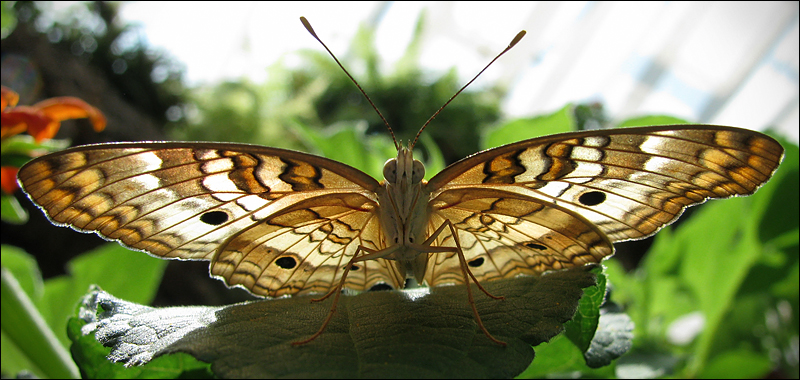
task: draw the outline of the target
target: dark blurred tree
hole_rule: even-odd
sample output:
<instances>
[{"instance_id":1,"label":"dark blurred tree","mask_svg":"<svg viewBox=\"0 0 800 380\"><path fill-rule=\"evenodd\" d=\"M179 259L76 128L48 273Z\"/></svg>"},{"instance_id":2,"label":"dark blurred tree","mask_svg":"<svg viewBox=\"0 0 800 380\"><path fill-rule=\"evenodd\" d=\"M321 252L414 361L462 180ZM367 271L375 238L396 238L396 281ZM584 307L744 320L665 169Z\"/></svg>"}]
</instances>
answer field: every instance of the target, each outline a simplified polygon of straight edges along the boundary
<instances>
[{"instance_id":1,"label":"dark blurred tree","mask_svg":"<svg viewBox=\"0 0 800 380\"><path fill-rule=\"evenodd\" d=\"M135 27L121 23L117 16L119 3L103 2L79 3L73 5L68 17L60 19L47 10L47 3L18 2L13 5L18 24L11 34L2 40L3 84L19 92L23 102L28 103L53 96L76 96L99 108L109 119L109 128L101 135L94 135L87 129L72 129L66 126L60 137L69 137L76 143L107 141L155 139L162 138L162 130L167 121L179 121L182 117L182 104L185 90L182 83L182 68L165 53L154 51L138 39Z\"/></svg>"}]
</instances>

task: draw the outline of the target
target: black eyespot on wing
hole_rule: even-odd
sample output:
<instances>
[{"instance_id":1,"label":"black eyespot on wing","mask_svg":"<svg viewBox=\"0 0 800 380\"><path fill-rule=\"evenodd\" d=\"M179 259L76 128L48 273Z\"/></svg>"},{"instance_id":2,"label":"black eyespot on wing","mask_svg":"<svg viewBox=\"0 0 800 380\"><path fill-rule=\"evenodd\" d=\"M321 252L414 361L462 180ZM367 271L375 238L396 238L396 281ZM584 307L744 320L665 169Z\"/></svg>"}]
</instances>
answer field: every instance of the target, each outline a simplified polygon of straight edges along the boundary
<instances>
[{"instance_id":1,"label":"black eyespot on wing","mask_svg":"<svg viewBox=\"0 0 800 380\"><path fill-rule=\"evenodd\" d=\"M280 257L282 258L278 258L275 262L280 268L287 269L292 269L296 267L297 263L295 259L291 257Z\"/></svg>"},{"instance_id":2,"label":"black eyespot on wing","mask_svg":"<svg viewBox=\"0 0 800 380\"><path fill-rule=\"evenodd\" d=\"M227 213L223 211L211 211L206 213L205 213L200 216L200 220L205 223L211 225L220 225L228 221L229 217Z\"/></svg>"},{"instance_id":3,"label":"black eyespot on wing","mask_svg":"<svg viewBox=\"0 0 800 380\"><path fill-rule=\"evenodd\" d=\"M484 258L480 257L479 257L468 262L468 265L472 267L477 267L481 266L484 262Z\"/></svg>"},{"instance_id":4,"label":"black eyespot on wing","mask_svg":"<svg viewBox=\"0 0 800 380\"><path fill-rule=\"evenodd\" d=\"M383 283L379 283L371 287L368 291L382 291L393 290L393 287L387 284Z\"/></svg>"},{"instance_id":5,"label":"black eyespot on wing","mask_svg":"<svg viewBox=\"0 0 800 380\"><path fill-rule=\"evenodd\" d=\"M578 200L582 205L589 206L594 206L599 204L605 201L606 197L605 193L598 191L589 191L579 196Z\"/></svg>"},{"instance_id":6,"label":"black eyespot on wing","mask_svg":"<svg viewBox=\"0 0 800 380\"><path fill-rule=\"evenodd\" d=\"M539 250L545 250L548 248L545 246L540 244L529 242L525 243L523 245L529 248Z\"/></svg>"},{"instance_id":7,"label":"black eyespot on wing","mask_svg":"<svg viewBox=\"0 0 800 380\"><path fill-rule=\"evenodd\" d=\"M357 271L361 268L357 265L352 265L351 267L351 271Z\"/></svg>"}]
</instances>

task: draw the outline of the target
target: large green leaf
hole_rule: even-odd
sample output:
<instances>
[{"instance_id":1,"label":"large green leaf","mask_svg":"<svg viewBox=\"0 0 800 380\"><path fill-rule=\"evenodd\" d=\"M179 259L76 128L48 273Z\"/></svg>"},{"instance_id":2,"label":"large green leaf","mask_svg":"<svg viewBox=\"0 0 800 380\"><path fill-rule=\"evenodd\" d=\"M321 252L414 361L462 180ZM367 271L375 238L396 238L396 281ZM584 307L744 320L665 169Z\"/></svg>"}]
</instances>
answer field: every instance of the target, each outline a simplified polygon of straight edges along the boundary
<instances>
[{"instance_id":1,"label":"large green leaf","mask_svg":"<svg viewBox=\"0 0 800 380\"><path fill-rule=\"evenodd\" d=\"M563 330L564 323L574 316L583 288L594 285L595 277L587 268L551 273L541 277L522 277L483 283L490 293L504 296L505 300L492 300L474 289L477 307L486 327L495 337L508 343L505 347L492 342L478 329L467 302L464 286L435 287L425 294L418 290L374 292L342 297L336 313L324 333L312 342L299 346L290 344L311 336L320 326L330 308L330 301L313 304L308 296L253 302L217 308L200 307L155 309L122 301L101 293L92 294L83 312L85 317L99 313L100 321L86 326L86 333L97 327L97 338L114 345L111 357L134 364L165 353L184 352L210 363L217 377L471 377L511 377L520 373L529 365L534 356L531 346L547 341ZM76 341L73 350L93 350L83 341Z\"/></svg>"}]
</instances>

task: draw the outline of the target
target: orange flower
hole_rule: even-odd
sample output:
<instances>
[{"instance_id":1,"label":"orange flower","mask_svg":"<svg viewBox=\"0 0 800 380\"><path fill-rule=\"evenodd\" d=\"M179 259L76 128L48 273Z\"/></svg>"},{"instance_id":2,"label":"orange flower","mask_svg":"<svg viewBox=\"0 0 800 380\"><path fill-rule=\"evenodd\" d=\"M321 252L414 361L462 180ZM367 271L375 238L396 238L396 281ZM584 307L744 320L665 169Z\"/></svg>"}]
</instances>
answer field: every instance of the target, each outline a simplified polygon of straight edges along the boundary
<instances>
[{"instance_id":1,"label":"orange flower","mask_svg":"<svg viewBox=\"0 0 800 380\"><path fill-rule=\"evenodd\" d=\"M32 106L15 106L18 101L18 96L14 91L2 86L2 115L0 119L0 137L5 138L26 131L35 138L37 142L52 138L57 132L62 120L81 118L89 118L94 127L95 131L101 131L105 128L106 120L102 113L82 100L74 97L58 97L44 100Z\"/></svg>"},{"instance_id":2,"label":"orange flower","mask_svg":"<svg viewBox=\"0 0 800 380\"><path fill-rule=\"evenodd\" d=\"M4 86L0 86L0 105L1 105L0 109L5 110L7 106L12 106L12 107L16 105L19 99L19 97L17 93Z\"/></svg>"},{"instance_id":3,"label":"orange flower","mask_svg":"<svg viewBox=\"0 0 800 380\"><path fill-rule=\"evenodd\" d=\"M18 171L18 168L8 166L0 167L0 187L4 192L8 194L12 194L18 187L16 179L16 175Z\"/></svg>"},{"instance_id":4,"label":"orange flower","mask_svg":"<svg viewBox=\"0 0 800 380\"><path fill-rule=\"evenodd\" d=\"M89 118L95 130L99 132L105 128L106 120L101 112L80 99L73 97L59 97L44 100L32 106L16 106L20 97L17 93L4 86L0 86L0 138L6 138L27 131L38 142L53 138L60 127L61 121L69 119ZM17 168L8 166L0 168L0 187L4 193L12 194L18 187L16 179Z\"/></svg>"}]
</instances>

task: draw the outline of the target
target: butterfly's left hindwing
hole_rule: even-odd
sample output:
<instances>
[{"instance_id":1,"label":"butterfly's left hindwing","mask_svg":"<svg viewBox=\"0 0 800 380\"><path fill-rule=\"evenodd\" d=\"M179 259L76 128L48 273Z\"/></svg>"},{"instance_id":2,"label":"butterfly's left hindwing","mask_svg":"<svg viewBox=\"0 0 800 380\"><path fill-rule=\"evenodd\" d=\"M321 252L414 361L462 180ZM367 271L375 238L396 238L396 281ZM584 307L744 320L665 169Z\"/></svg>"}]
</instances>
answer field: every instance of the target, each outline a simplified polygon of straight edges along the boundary
<instances>
[{"instance_id":1,"label":"butterfly's left hindwing","mask_svg":"<svg viewBox=\"0 0 800 380\"><path fill-rule=\"evenodd\" d=\"M770 178L782 160L783 148L773 139L761 133L737 128L699 125L677 125L568 133L527 140L481 152L451 165L431 179L426 188L432 199L431 228L437 228L446 218L456 225L465 257L479 280L510 276L521 271L539 273L545 270L599 261L614 251L604 246L600 254L588 254L588 249L577 257L566 249L541 243L560 235L576 242L598 245L598 233L611 242L645 238L676 220L685 208L710 199L752 194ZM435 274L448 271L441 266L457 268L458 262L450 258L439 258L439 262L431 260L426 274L430 281L445 278ZM495 197L491 192L513 194ZM479 200L465 201L464 194ZM444 237L437 244L449 244Z\"/></svg>"},{"instance_id":2,"label":"butterfly's left hindwing","mask_svg":"<svg viewBox=\"0 0 800 380\"><path fill-rule=\"evenodd\" d=\"M376 249L382 248L381 228L377 228L376 181L362 172L337 162L297 152L240 144L186 143L136 143L95 145L70 149L33 160L20 169L18 176L23 188L55 224L70 226L78 231L91 232L160 257L194 260L212 260L212 274L223 277L229 285L241 285L259 295L272 296L309 291L327 291L337 285L344 265L359 244ZM359 290L383 282L397 287L397 273L393 263L381 260L367 263L349 275L345 287Z\"/></svg>"}]
</instances>

